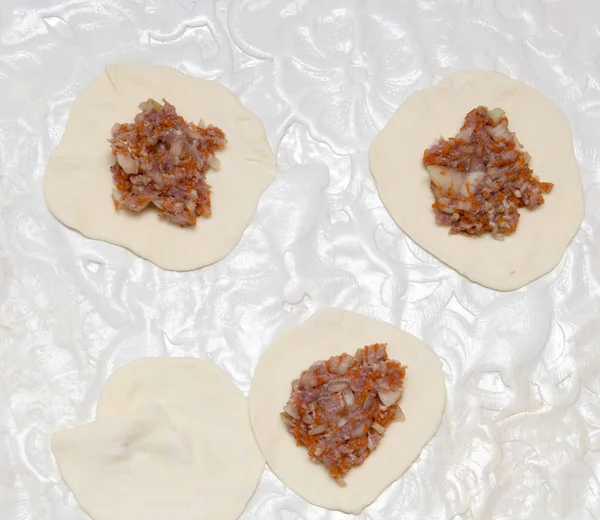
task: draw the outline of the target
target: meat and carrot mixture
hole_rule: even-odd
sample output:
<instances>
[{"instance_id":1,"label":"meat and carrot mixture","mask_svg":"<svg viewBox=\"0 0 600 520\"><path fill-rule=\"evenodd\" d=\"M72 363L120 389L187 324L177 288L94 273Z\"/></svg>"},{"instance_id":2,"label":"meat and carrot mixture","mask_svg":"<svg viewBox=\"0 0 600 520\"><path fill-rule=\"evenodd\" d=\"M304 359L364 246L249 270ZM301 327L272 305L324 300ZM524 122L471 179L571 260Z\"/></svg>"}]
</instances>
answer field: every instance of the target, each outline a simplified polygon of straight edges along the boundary
<instances>
[{"instance_id":1,"label":"meat and carrot mixture","mask_svg":"<svg viewBox=\"0 0 600 520\"><path fill-rule=\"evenodd\" d=\"M354 356L346 354L333 357L326 361L318 361L301 373L299 379L293 381L291 396L281 415L288 430L294 437L297 444L307 447L310 458L316 462L324 464L332 477L344 486L344 476L353 468L361 465L377 446L389 425L395 420L405 420L398 402L403 395L403 383L407 367L387 358L386 344L375 344L357 350Z\"/></svg>"},{"instance_id":2,"label":"meat and carrot mixture","mask_svg":"<svg viewBox=\"0 0 600 520\"><path fill-rule=\"evenodd\" d=\"M435 200L433 206L438 224L450 226L450 233L477 235L489 232L496 238L502 239L516 230L519 219L519 208L534 209L544 203L544 195L551 192L553 184L540 181L529 165L531 158L519 142L515 134L508 129L508 120L503 110L497 108L492 110L480 106L467 114L463 125L456 137L447 139L440 138L424 152L423 161L431 178L430 184Z\"/></svg>"},{"instance_id":3,"label":"meat and carrot mixture","mask_svg":"<svg viewBox=\"0 0 600 520\"><path fill-rule=\"evenodd\" d=\"M111 148L117 162L111 167L116 188L113 192L113 199L116 209L124 208L130 211L139 212L151 204L157 207L162 216L182 227L195 225L198 217L209 217L211 213L211 190L204 177L209 168L219 169L219 163L214 153L223 149L227 141L222 130L211 125L187 123L176 111L175 107L163 99L164 105L150 99L139 106L141 111L136 116L133 124L115 124L112 129Z\"/></svg>"}]
</instances>

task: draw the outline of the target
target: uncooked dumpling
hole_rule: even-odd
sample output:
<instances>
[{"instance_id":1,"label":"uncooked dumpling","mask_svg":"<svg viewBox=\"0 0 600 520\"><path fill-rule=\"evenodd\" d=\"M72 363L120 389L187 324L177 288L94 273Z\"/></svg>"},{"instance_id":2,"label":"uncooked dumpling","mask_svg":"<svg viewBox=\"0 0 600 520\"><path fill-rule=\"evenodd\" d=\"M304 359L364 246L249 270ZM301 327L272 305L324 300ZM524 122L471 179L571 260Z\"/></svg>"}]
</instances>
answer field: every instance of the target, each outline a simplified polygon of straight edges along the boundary
<instances>
[{"instance_id":1,"label":"uncooked dumpling","mask_svg":"<svg viewBox=\"0 0 600 520\"><path fill-rule=\"evenodd\" d=\"M261 122L241 104L230 90L216 82L192 77L167 67L111 65L84 90L74 103L64 136L50 158L44 178L44 194L50 210L61 222L91 238L102 240L125 247L165 269L185 271L211 264L227 255L236 245L254 215L260 196L275 177L275 161ZM197 122L201 119L224 130L228 142L225 149L216 155L220 163L220 171L208 170L206 180L212 187L212 216L199 219L196 227L182 228L158 216L157 210L148 208L137 214L124 210L116 211L112 198L114 185L110 167L114 162L107 140L115 123L130 122L139 111L138 105L149 98L170 101L186 121Z\"/></svg>"},{"instance_id":2,"label":"uncooked dumpling","mask_svg":"<svg viewBox=\"0 0 600 520\"><path fill-rule=\"evenodd\" d=\"M439 259L470 279L492 289L503 290L517 289L552 270L560 260L566 248L580 226L584 210L581 178L574 154L570 127L568 121L558 108L538 90L496 72L470 71L448 75L437 86L414 93L403 103L382 131L375 137L370 148L370 165L381 199L396 222L410 238ZM501 241L486 235L471 237L448 233L448 227L436 224L432 203L434 199L430 187L430 178L422 163L423 153L440 136L447 138L456 135L466 114L478 106L502 109L508 117L510 129L531 156L530 166L542 180L555 185L539 209L522 211L517 230Z\"/></svg>"},{"instance_id":3,"label":"uncooked dumpling","mask_svg":"<svg viewBox=\"0 0 600 520\"><path fill-rule=\"evenodd\" d=\"M265 352L255 372L249 395L250 420L258 443L272 471L290 488L308 501L318 506L350 513L357 513L374 501L385 488L399 478L411 465L422 449L438 430L445 404L445 384L440 359L424 344L413 336L387 323L339 309L329 309L318 312L301 325L286 332L276 339ZM404 392L400 404L406 420L389 426L380 443L362 465L351 470L344 479L347 486L341 486L329 474L325 467L310 460L306 448L297 445L285 426L280 415L290 396L291 382L314 362L345 353L353 354L357 349L374 343L387 343L388 357L408 366L404 383Z\"/></svg>"},{"instance_id":4,"label":"uncooked dumpling","mask_svg":"<svg viewBox=\"0 0 600 520\"><path fill-rule=\"evenodd\" d=\"M264 466L264 460L252 434L248 419L246 399L223 372L209 362L185 358L150 358L137 360L120 368L108 381L102 393L96 421L77 428L59 432L53 435L52 448L63 478L84 510L95 520L163 520L169 518L180 520L235 520L242 513L258 482Z\"/></svg>"}]
</instances>

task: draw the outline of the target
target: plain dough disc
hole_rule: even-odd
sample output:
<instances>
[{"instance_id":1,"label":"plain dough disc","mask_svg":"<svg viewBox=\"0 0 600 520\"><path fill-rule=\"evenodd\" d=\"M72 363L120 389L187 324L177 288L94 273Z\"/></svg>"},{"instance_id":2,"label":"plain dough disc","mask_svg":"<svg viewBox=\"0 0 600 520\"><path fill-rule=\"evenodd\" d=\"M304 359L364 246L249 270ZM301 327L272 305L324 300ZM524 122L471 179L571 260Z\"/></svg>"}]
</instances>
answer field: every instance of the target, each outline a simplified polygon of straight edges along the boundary
<instances>
[{"instance_id":1,"label":"plain dough disc","mask_svg":"<svg viewBox=\"0 0 600 520\"><path fill-rule=\"evenodd\" d=\"M142 358L123 366L109 379L101 394L96 421L77 428L56 433L52 438L52 448L63 478L84 510L95 520L163 520L169 518L180 520L234 520L238 518L255 489L264 466L264 460L250 429L246 398L225 374L211 363L191 358Z\"/></svg>"},{"instance_id":2,"label":"plain dough disc","mask_svg":"<svg viewBox=\"0 0 600 520\"><path fill-rule=\"evenodd\" d=\"M448 75L437 86L414 93L404 102L373 141L370 148L370 166L382 201L397 224L414 241L439 259L471 280L493 289L512 290L523 286L550 271L556 266L581 223L584 211L582 184L573 149L571 130L568 121L558 108L538 90L496 72L468 71ZM541 180L555 184L553 191L545 197L545 204L534 210L520 209L521 218L516 232L503 241L495 240L489 235L474 237L448 234L448 226L437 226L431 205L434 199L429 186L430 179L422 163L423 152L440 136L454 137L468 112L480 105L503 108L509 120L509 127L532 157L531 166Z\"/></svg>"},{"instance_id":3,"label":"plain dough disc","mask_svg":"<svg viewBox=\"0 0 600 520\"><path fill-rule=\"evenodd\" d=\"M102 240L125 247L163 268L180 271L190 270L214 263L225 256L234 248L254 215L260 196L275 177L275 159L267 141L262 123L240 103L230 90L216 82L195 78L167 67L111 65L84 90L74 103L64 135L49 160L44 179L44 194L50 210L61 222L91 238ZM114 162L107 139L115 122L130 122L139 111L138 105L148 98L167 99L187 121L198 122L202 117L205 122L219 127L225 132L228 142L225 149L216 155L222 165L219 171L209 170L206 181L211 185L212 217L199 219L196 227L182 228L159 217L156 210L148 208L139 213L115 210L112 199L113 181L110 167Z\"/></svg>"},{"instance_id":4,"label":"plain dough disc","mask_svg":"<svg viewBox=\"0 0 600 520\"><path fill-rule=\"evenodd\" d=\"M286 332L276 339L265 352L255 372L248 399L252 428L261 449L272 471L291 489L312 504L349 513L358 513L376 499L385 488L400 477L411 465L423 448L438 430L445 404L445 383L440 360L428 347L415 337L387 323L339 309L328 309L316 313L303 324ZM353 354L357 349L378 342L387 342L388 356L408 366L404 387L405 391L400 404L407 419L390 426L376 449L360 467L351 470L345 478L347 486L342 487L331 478L323 465L312 463L305 447L298 447L284 425L280 415L290 396L291 382L313 363L345 352Z\"/></svg>"}]
</instances>

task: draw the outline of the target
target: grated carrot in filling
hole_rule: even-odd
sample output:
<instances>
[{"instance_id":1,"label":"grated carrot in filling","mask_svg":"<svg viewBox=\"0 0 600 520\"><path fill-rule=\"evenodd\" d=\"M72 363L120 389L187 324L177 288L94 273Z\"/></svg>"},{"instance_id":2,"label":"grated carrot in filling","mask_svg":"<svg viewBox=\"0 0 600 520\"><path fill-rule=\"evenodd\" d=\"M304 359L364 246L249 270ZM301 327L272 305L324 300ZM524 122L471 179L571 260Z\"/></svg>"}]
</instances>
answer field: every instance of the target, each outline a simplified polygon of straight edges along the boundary
<instances>
[{"instance_id":1,"label":"grated carrot in filling","mask_svg":"<svg viewBox=\"0 0 600 520\"><path fill-rule=\"evenodd\" d=\"M219 163L214 153L223 149L227 141L222 130L211 125L207 126L188 123L178 115L174 106L163 100L164 106L151 99L140 104L141 111L136 116L133 124L115 124L112 129L111 148L117 162L111 167L116 188L113 192L114 208L138 212L152 204L157 207L161 216L182 227L196 225L197 217L211 217L211 189L204 176L209 168L218 169Z\"/></svg>"},{"instance_id":2,"label":"grated carrot in filling","mask_svg":"<svg viewBox=\"0 0 600 520\"><path fill-rule=\"evenodd\" d=\"M489 110L481 105L467 114L464 123L456 137L447 139L441 138L423 153L423 162L431 178L430 186L435 199L433 206L438 224L450 226L450 233L477 235L489 232L496 238L502 239L516 230L520 216L519 208L533 209L545 203L544 196L552 191L553 184L540 181L530 167L531 156L525 151L514 133L509 131L507 117L501 109Z\"/></svg>"},{"instance_id":3,"label":"grated carrot in filling","mask_svg":"<svg viewBox=\"0 0 600 520\"><path fill-rule=\"evenodd\" d=\"M388 358L385 344L374 344L357 350L354 356L346 354L332 357L326 361L318 361L301 373L300 377L292 382L292 392L281 416L285 425L299 446L306 446L310 459L325 465L330 475L344 486L344 476L353 468L362 464L379 443L389 425L396 420L403 420L404 416L398 404L402 395L406 367Z\"/></svg>"}]
</instances>

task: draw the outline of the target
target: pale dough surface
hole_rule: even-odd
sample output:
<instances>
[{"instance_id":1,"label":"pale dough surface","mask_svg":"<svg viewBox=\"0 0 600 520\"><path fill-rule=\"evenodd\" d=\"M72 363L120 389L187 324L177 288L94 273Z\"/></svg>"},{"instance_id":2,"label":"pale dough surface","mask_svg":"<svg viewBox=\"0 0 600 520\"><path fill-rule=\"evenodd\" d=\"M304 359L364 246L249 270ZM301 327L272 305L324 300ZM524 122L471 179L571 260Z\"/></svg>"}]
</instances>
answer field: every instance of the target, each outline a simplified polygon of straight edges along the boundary
<instances>
[{"instance_id":1,"label":"pale dough surface","mask_svg":"<svg viewBox=\"0 0 600 520\"><path fill-rule=\"evenodd\" d=\"M340 309L326 309L312 316L303 324L284 333L274 341L264 353L254 375L248 399L252 427L259 445L272 471L292 490L308 501L318 506L350 513L357 513L374 501L385 488L400 477L419 455L422 449L438 430L445 405L445 382L440 359L423 343L413 336L389 324ZM361 466L350 471L345 478L348 486L342 487L331 478L323 465L312 463L305 447L298 447L284 425L280 415L290 395L292 381L313 363L346 352L353 355L357 349L378 342L387 342L388 356L408 366L403 395L400 405L406 417L405 421L392 424L377 448Z\"/></svg>"},{"instance_id":2,"label":"pale dough surface","mask_svg":"<svg viewBox=\"0 0 600 520\"><path fill-rule=\"evenodd\" d=\"M191 358L141 358L118 369L104 387L99 403L96 421L77 428L61 431L52 436L52 446L61 474L83 509L95 520L163 520L169 518L180 520L234 520L238 518L255 489L264 466L264 459L256 443L249 424L246 398L224 373L211 363Z\"/></svg>"},{"instance_id":3,"label":"pale dough surface","mask_svg":"<svg viewBox=\"0 0 600 520\"><path fill-rule=\"evenodd\" d=\"M44 194L50 210L61 222L91 238L102 240L125 247L165 269L185 271L211 264L226 256L235 246L254 215L260 196L275 177L275 159L267 141L262 123L240 103L230 90L216 82L195 78L167 67L111 65L84 90L74 103L64 135L49 160L44 179ZM123 210L116 212L111 196L114 185L110 168L114 161L107 139L115 122L130 123L139 111L138 104L149 98L169 101L186 120L196 123L202 118L205 122L220 127L225 133L228 141L225 150L216 154L221 164L220 171L208 170L207 181L212 187L212 217L199 219L196 227L182 228L158 217L158 212L150 207L137 214Z\"/></svg>"},{"instance_id":4,"label":"pale dough surface","mask_svg":"<svg viewBox=\"0 0 600 520\"><path fill-rule=\"evenodd\" d=\"M449 75L434 87L414 93L401 105L385 127L374 139L370 148L370 165L381 199L395 221L409 237L440 260L475 282L496 290L512 290L523 286L550 271L557 265L581 223L584 211L582 184L573 149L572 136L569 123L558 107L536 89L496 72L466 71ZM501 242L489 236L469 237L448 234L448 226L437 226L431 205L434 200L429 185L430 179L422 163L423 152L439 137L454 137L468 112L479 105L504 109L509 121L509 127L532 157L531 166L542 181L555 183L553 191L545 197L546 204L534 210L520 209L521 218L516 232Z\"/></svg>"}]
</instances>

